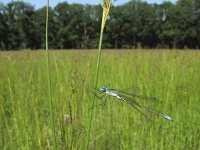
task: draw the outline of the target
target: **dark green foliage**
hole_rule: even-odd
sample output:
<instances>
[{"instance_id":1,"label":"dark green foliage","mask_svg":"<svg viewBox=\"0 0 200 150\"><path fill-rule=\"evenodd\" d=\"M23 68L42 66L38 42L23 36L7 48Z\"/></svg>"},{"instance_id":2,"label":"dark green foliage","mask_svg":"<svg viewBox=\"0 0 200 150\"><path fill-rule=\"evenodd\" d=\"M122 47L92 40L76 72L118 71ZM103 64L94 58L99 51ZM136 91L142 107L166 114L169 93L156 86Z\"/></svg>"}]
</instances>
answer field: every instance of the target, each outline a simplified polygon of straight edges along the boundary
<instances>
[{"instance_id":1,"label":"dark green foliage","mask_svg":"<svg viewBox=\"0 0 200 150\"><path fill-rule=\"evenodd\" d=\"M184 48L199 49L200 45L200 27L200 4L199 0L178 0L176 4L169 2L164 2L161 4L150 4L137 0L133 0L121 6L113 6L108 21L105 31L103 48L180 48L180 49ZM97 48L98 41L101 21L101 17L102 9L100 5L92 5L70 4L64 2L59 4L54 8L49 8L49 48L54 49L79 48ZM8 3L6 6L0 3L0 50L19 49L41 49L45 48L45 7L35 10L34 7L27 3L20 1Z\"/></svg>"}]
</instances>

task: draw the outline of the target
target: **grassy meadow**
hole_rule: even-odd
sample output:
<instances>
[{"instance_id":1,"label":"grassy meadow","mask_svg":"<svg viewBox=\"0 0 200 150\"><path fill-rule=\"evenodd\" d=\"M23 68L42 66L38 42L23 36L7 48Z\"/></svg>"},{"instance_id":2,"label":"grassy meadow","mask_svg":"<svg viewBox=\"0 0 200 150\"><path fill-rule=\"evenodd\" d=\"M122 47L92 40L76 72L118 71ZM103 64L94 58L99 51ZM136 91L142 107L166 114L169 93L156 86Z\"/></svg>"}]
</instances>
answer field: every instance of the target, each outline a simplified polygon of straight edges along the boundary
<instances>
[{"instance_id":1,"label":"grassy meadow","mask_svg":"<svg viewBox=\"0 0 200 150\"><path fill-rule=\"evenodd\" d=\"M144 117L130 105L111 97L108 98L105 106L101 107L101 100L96 98L92 123L90 143L90 149L100 150L107 149L111 150L122 149L178 149L200 149L200 61L200 51L156 50L123 50L108 50L102 52L98 81L98 87L105 85L112 88L121 89L132 89L141 95L157 97L161 102L155 105L154 109L172 117L175 121L171 122L150 113L151 122ZM52 149L52 135L48 103L47 76L45 55L45 51L30 51L11 52L0 52L0 149ZM93 96L93 87L96 64L96 51L86 50L57 51L50 51L52 91L56 132L56 141L58 149L85 149L87 141L88 131L89 113L92 108L90 104Z\"/></svg>"}]
</instances>

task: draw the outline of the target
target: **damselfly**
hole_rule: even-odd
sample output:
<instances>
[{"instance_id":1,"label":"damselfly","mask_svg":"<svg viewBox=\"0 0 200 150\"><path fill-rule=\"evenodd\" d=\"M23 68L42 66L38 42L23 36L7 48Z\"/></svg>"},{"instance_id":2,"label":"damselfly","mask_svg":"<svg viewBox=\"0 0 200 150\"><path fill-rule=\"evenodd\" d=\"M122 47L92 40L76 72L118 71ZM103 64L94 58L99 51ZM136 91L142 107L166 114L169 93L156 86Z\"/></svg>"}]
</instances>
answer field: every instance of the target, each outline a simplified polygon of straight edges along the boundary
<instances>
[{"instance_id":1,"label":"damselfly","mask_svg":"<svg viewBox=\"0 0 200 150\"><path fill-rule=\"evenodd\" d=\"M114 97L127 103L131 105L138 111L147 118L149 119L149 117L143 113L140 109L142 109L152 113L157 114L157 115L162 117L170 121L173 121L173 119L169 116L154 110L148 107L144 106L139 103L134 99L127 96L125 95L132 95L132 94L114 89L109 89L105 86L101 86L103 87L99 90L98 89L99 94L104 94L100 97L104 100L104 104L106 100L108 95ZM133 96L137 97L142 98L139 96L135 95Z\"/></svg>"}]
</instances>

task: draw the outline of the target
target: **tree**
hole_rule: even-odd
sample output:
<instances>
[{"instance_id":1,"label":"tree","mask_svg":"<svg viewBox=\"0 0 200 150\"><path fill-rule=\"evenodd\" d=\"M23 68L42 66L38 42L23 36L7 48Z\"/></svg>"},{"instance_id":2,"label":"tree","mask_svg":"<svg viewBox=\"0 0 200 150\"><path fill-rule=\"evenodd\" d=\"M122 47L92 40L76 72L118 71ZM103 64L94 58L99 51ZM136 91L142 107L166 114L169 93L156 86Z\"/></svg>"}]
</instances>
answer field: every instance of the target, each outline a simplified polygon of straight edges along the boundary
<instances>
[{"instance_id":1,"label":"tree","mask_svg":"<svg viewBox=\"0 0 200 150\"><path fill-rule=\"evenodd\" d=\"M7 28L8 28L6 23L5 12L5 7L4 5L0 3L0 49L4 50L8 48L8 41Z\"/></svg>"},{"instance_id":2,"label":"tree","mask_svg":"<svg viewBox=\"0 0 200 150\"><path fill-rule=\"evenodd\" d=\"M179 44L179 48L185 48L183 47L191 48L195 48L196 46L198 34L197 33L196 22L197 24L197 15L195 13L195 5L194 0L180 0L177 2L177 6L179 10L179 15L180 13L178 20L179 18L180 24L179 22L179 27L182 32L181 33L180 40L178 44Z\"/></svg>"},{"instance_id":3,"label":"tree","mask_svg":"<svg viewBox=\"0 0 200 150\"><path fill-rule=\"evenodd\" d=\"M34 17L35 25L36 39L36 44L37 48L44 49L45 49L45 44L46 22L46 7L44 7L42 8L37 10ZM49 16L48 31L49 47L50 49L59 48L59 47L57 43L58 39L57 39L56 35L58 31L58 25L55 19L56 17L55 12L50 6L49 9Z\"/></svg>"},{"instance_id":4,"label":"tree","mask_svg":"<svg viewBox=\"0 0 200 150\"><path fill-rule=\"evenodd\" d=\"M32 17L34 14L34 7L29 4L22 2L18 1L20 2L12 2L8 3L5 9L5 17L7 21L6 22L8 29L8 38L9 36L8 47L10 49L23 49L30 48L34 39L32 39L34 32L32 29L34 28L33 18Z\"/></svg>"},{"instance_id":5,"label":"tree","mask_svg":"<svg viewBox=\"0 0 200 150\"><path fill-rule=\"evenodd\" d=\"M111 12L108 17L108 20L103 40L103 48L200 48L200 0L178 0L177 3L165 2L161 4L149 4L140 0L132 0L124 5L112 7ZM49 7L49 24L48 28L49 36L49 48L54 49L77 48L96 48L98 44L100 27L101 25L102 9L101 5L92 5L70 4L64 2L58 4L54 9ZM0 4L0 49L44 49L45 45L46 7L36 10L29 3L25 3L21 1L11 2L6 5Z\"/></svg>"}]
</instances>

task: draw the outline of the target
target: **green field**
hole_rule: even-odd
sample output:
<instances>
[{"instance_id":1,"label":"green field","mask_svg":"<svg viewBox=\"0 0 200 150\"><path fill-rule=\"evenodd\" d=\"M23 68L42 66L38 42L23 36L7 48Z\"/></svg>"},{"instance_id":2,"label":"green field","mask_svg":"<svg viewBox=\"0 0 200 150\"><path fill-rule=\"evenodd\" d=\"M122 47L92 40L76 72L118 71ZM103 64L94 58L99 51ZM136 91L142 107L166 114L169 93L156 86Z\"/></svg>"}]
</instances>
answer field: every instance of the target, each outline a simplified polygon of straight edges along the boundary
<instances>
[{"instance_id":1,"label":"green field","mask_svg":"<svg viewBox=\"0 0 200 150\"><path fill-rule=\"evenodd\" d=\"M165 150L174 149L200 149L200 61L200 52L198 51L142 50L132 51L119 50L113 51L110 50L102 52L99 74L98 83L99 88L103 85L113 88L124 89L128 88L137 92L141 95L152 96L156 97L163 102L151 106L155 109L172 117L175 121L171 122L150 113L151 121L149 121L131 106L114 98L108 98L105 108L100 106L101 102L99 99L95 99L95 103L90 142L90 149L97 149L101 150L106 149L112 150L121 149L167 149ZM0 59L0 149L47 149L52 148L52 134L48 104L47 75L46 68L45 51L21 51L19 52L0 52ZM84 50L69 51L50 51L52 90L56 131L56 141L58 149L85 149L87 141L88 133L89 112L92 108L91 103L93 95L93 88L96 65L96 51Z\"/></svg>"}]
</instances>

